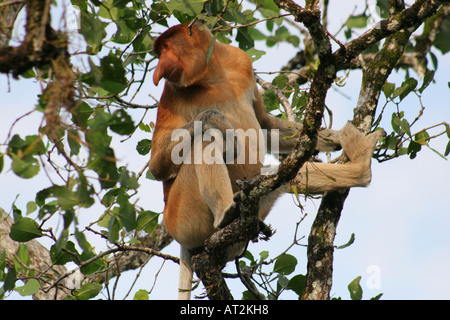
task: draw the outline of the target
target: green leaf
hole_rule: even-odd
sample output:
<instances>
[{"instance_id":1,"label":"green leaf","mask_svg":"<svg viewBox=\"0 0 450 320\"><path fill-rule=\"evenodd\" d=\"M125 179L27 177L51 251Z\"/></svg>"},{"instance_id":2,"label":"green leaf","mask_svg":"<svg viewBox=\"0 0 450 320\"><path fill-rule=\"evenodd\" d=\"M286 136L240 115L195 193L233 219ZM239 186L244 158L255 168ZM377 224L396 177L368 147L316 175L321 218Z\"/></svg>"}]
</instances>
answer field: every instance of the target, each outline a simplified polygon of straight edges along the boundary
<instances>
[{"instance_id":1,"label":"green leaf","mask_svg":"<svg viewBox=\"0 0 450 320\"><path fill-rule=\"evenodd\" d=\"M296 108L294 109L301 110L305 107L307 103L309 98L308 95L301 91L297 90L295 90L294 95L292 101L292 106Z\"/></svg>"},{"instance_id":2,"label":"green leaf","mask_svg":"<svg viewBox=\"0 0 450 320\"><path fill-rule=\"evenodd\" d=\"M122 225L118 219L115 215L111 215L108 222L108 238L110 242L114 243L118 241L119 237L119 232L122 228Z\"/></svg>"},{"instance_id":3,"label":"green leaf","mask_svg":"<svg viewBox=\"0 0 450 320\"><path fill-rule=\"evenodd\" d=\"M389 11L389 7L388 0L377 0L376 2L379 10L379 15L380 13L381 18L385 19L389 18L390 14Z\"/></svg>"},{"instance_id":4,"label":"green leaf","mask_svg":"<svg viewBox=\"0 0 450 320\"><path fill-rule=\"evenodd\" d=\"M212 55L214 51L216 39L215 37L212 37L208 46L206 54L206 63L208 64Z\"/></svg>"},{"instance_id":5,"label":"green leaf","mask_svg":"<svg viewBox=\"0 0 450 320\"><path fill-rule=\"evenodd\" d=\"M117 27L117 31L113 38L112 39L113 42L121 44L127 44L131 42L135 37L136 36L136 32L129 27L129 25L128 21L115 21L116 27Z\"/></svg>"},{"instance_id":6,"label":"green leaf","mask_svg":"<svg viewBox=\"0 0 450 320\"><path fill-rule=\"evenodd\" d=\"M300 43L300 39L296 36L291 35L291 34L287 28L283 26L280 26L275 33L275 38L276 38L282 41L285 41L292 44L294 47L298 47Z\"/></svg>"},{"instance_id":7,"label":"green leaf","mask_svg":"<svg viewBox=\"0 0 450 320\"><path fill-rule=\"evenodd\" d=\"M293 256L288 254L284 254L278 258L275 263L274 266L273 272L276 273L280 273L286 275L290 274L294 271L297 264L297 259Z\"/></svg>"},{"instance_id":8,"label":"green leaf","mask_svg":"<svg viewBox=\"0 0 450 320\"><path fill-rule=\"evenodd\" d=\"M76 255L78 255L78 253L73 242L66 239L64 246L65 250L61 250L61 245L54 244L50 249L50 255L52 262L56 265L64 265L69 262L74 261L76 261Z\"/></svg>"},{"instance_id":9,"label":"green leaf","mask_svg":"<svg viewBox=\"0 0 450 320\"><path fill-rule=\"evenodd\" d=\"M75 235L76 238L79 246L84 250L82 251L88 251L92 250L92 246L91 245L87 240L83 232L76 230Z\"/></svg>"},{"instance_id":10,"label":"green leaf","mask_svg":"<svg viewBox=\"0 0 450 320\"><path fill-rule=\"evenodd\" d=\"M81 139L79 135L77 130L67 130L67 140L71 151L70 152L70 156L77 155L79 154L81 147L80 141Z\"/></svg>"},{"instance_id":11,"label":"green leaf","mask_svg":"<svg viewBox=\"0 0 450 320\"><path fill-rule=\"evenodd\" d=\"M104 57L101 61L101 66L102 76L100 84L102 88L114 94L117 94L123 91L127 86L128 82L125 76L125 71L122 65L122 61L118 58L112 55Z\"/></svg>"},{"instance_id":12,"label":"green leaf","mask_svg":"<svg viewBox=\"0 0 450 320\"><path fill-rule=\"evenodd\" d=\"M281 292L282 289L286 289L289 282L289 279L283 275L281 275L278 277L277 284L277 292Z\"/></svg>"},{"instance_id":13,"label":"green leaf","mask_svg":"<svg viewBox=\"0 0 450 320\"><path fill-rule=\"evenodd\" d=\"M243 293L241 300L255 300L257 299L250 291L246 290Z\"/></svg>"},{"instance_id":14,"label":"green leaf","mask_svg":"<svg viewBox=\"0 0 450 320\"><path fill-rule=\"evenodd\" d=\"M79 172L79 178L77 181L77 188L75 192L76 195L79 201L78 205L87 208L91 206L95 203L93 196L95 193L94 187L89 184L88 183L87 179L83 173L84 172Z\"/></svg>"},{"instance_id":15,"label":"green leaf","mask_svg":"<svg viewBox=\"0 0 450 320\"><path fill-rule=\"evenodd\" d=\"M353 280L348 286L348 291L349 289L351 299L354 300L361 300L362 298L363 293L362 288L360 285L361 276L359 276Z\"/></svg>"},{"instance_id":16,"label":"green leaf","mask_svg":"<svg viewBox=\"0 0 450 320\"><path fill-rule=\"evenodd\" d=\"M409 93L415 89L418 83L416 79L412 78L409 78L405 80L400 87L395 89L392 98L400 97L400 101L404 99Z\"/></svg>"},{"instance_id":17,"label":"green leaf","mask_svg":"<svg viewBox=\"0 0 450 320\"><path fill-rule=\"evenodd\" d=\"M370 300L380 300L380 299L383 294L384 293L381 293L371 298Z\"/></svg>"},{"instance_id":18,"label":"green leaf","mask_svg":"<svg viewBox=\"0 0 450 320\"><path fill-rule=\"evenodd\" d=\"M19 135L14 135L8 145L8 152L16 154L20 154L21 158L32 155L40 155L45 154L46 150L45 146L41 139L36 135L32 135L26 136L24 141Z\"/></svg>"},{"instance_id":19,"label":"green leaf","mask_svg":"<svg viewBox=\"0 0 450 320\"><path fill-rule=\"evenodd\" d=\"M262 261L266 260L269 256L269 252L267 251L263 251L259 253L260 257L261 262Z\"/></svg>"},{"instance_id":20,"label":"green leaf","mask_svg":"<svg viewBox=\"0 0 450 320\"><path fill-rule=\"evenodd\" d=\"M446 147L444 154L444 156L448 156L450 153L450 141L449 141Z\"/></svg>"},{"instance_id":21,"label":"green leaf","mask_svg":"<svg viewBox=\"0 0 450 320\"><path fill-rule=\"evenodd\" d=\"M31 261L29 255L28 250L28 246L25 244L20 243L19 247L16 254L17 258L20 260L20 264L25 266L29 266Z\"/></svg>"},{"instance_id":22,"label":"green leaf","mask_svg":"<svg viewBox=\"0 0 450 320\"><path fill-rule=\"evenodd\" d=\"M114 150L111 148L107 147L103 155L97 152L100 150L90 149L90 153L88 165L88 168L94 170L98 175L100 179L101 188L106 189L111 188L115 186L119 177L115 159Z\"/></svg>"},{"instance_id":23,"label":"green leaf","mask_svg":"<svg viewBox=\"0 0 450 320\"><path fill-rule=\"evenodd\" d=\"M201 13L205 1L201 0L171 0L165 3L168 8L181 23L187 22Z\"/></svg>"},{"instance_id":24,"label":"green leaf","mask_svg":"<svg viewBox=\"0 0 450 320\"><path fill-rule=\"evenodd\" d=\"M40 288L40 285L37 279L31 278L26 282L24 286L16 287L14 290L18 292L21 296L27 296L32 295L38 292Z\"/></svg>"},{"instance_id":25,"label":"green leaf","mask_svg":"<svg viewBox=\"0 0 450 320\"><path fill-rule=\"evenodd\" d=\"M80 195L73 191L68 189L66 186L53 185L53 186L42 190L37 193L36 198L36 202L41 206L45 203L45 199L52 197L57 198L56 203L60 206L62 210L68 210L72 208L80 203Z\"/></svg>"},{"instance_id":26,"label":"green leaf","mask_svg":"<svg viewBox=\"0 0 450 320\"><path fill-rule=\"evenodd\" d=\"M287 87L289 85L289 81L288 77L284 74L281 74L277 76L272 80L272 84L279 88L279 89L283 89Z\"/></svg>"},{"instance_id":27,"label":"green leaf","mask_svg":"<svg viewBox=\"0 0 450 320\"><path fill-rule=\"evenodd\" d=\"M129 196L124 193L118 194L117 201L120 205L119 210L118 217L127 231L131 231L135 229L137 225L136 220L136 212L134 207L129 201Z\"/></svg>"},{"instance_id":28,"label":"green leaf","mask_svg":"<svg viewBox=\"0 0 450 320\"><path fill-rule=\"evenodd\" d=\"M270 111L278 109L279 105L279 101L274 89L269 89L264 92L263 97L264 104L266 107L268 112L269 111Z\"/></svg>"},{"instance_id":29,"label":"green leaf","mask_svg":"<svg viewBox=\"0 0 450 320\"><path fill-rule=\"evenodd\" d=\"M399 124L400 124L400 126L404 132L406 132L408 136L411 136L410 126L409 122L405 119L402 119Z\"/></svg>"},{"instance_id":30,"label":"green leaf","mask_svg":"<svg viewBox=\"0 0 450 320\"><path fill-rule=\"evenodd\" d=\"M354 16L350 16L346 22L345 25L349 28L363 28L367 26L368 17L363 14L363 15Z\"/></svg>"},{"instance_id":31,"label":"green leaf","mask_svg":"<svg viewBox=\"0 0 450 320\"><path fill-rule=\"evenodd\" d=\"M151 128L150 125L146 124L145 125L142 121L141 124L140 122L138 128L142 130L142 131L150 133L151 132Z\"/></svg>"},{"instance_id":32,"label":"green leaf","mask_svg":"<svg viewBox=\"0 0 450 320\"><path fill-rule=\"evenodd\" d=\"M352 233L350 238L348 242L345 244L337 247L337 249L342 249L348 247L352 244L354 243L355 239L355 235L356 234Z\"/></svg>"},{"instance_id":33,"label":"green leaf","mask_svg":"<svg viewBox=\"0 0 450 320\"><path fill-rule=\"evenodd\" d=\"M52 246L54 247L56 252L59 253L60 253L62 249L66 248L66 247L68 240L69 234L69 230L67 229L63 229L61 232L61 234L54 245Z\"/></svg>"},{"instance_id":34,"label":"green leaf","mask_svg":"<svg viewBox=\"0 0 450 320\"><path fill-rule=\"evenodd\" d=\"M83 300L88 300L92 298L93 298L99 294L103 287L101 284L94 282L90 282L92 283L87 283L84 285L78 290L74 292L74 296L76 299Z\"/></svg>"},{"instance_id":35,"label":"green leaf","mask_svg":"<svg viewBox=\"0 0 450 320\"><path fill-rule=\"evenodd\" d=\"M156 181L155 177L154 177L150 171L151 170L147 170L146 175L146 179L147 179L151 180Z\"/></svg>"},{"instance_id":36,"label":"green leaf","mask_svg":"<svg viewBox=\"0 0 450 320\"><path fill-rule=\"evenodd\" d=\"M230 6L228 6L225 12L222 16L226 21L235 22L239 23L240 24L247 24L247 21L244 14L242 12L238 11Z\"/></svg>"},{"instance_id":37,"label":"green leaf","mask_svg":"<svg viewBox=\"0 0 450 320\"><path fill-rule=\"evenodd\" d=\"M72 110L71 108L72 117L72 121L76 124L80 126L85 127L87 126L87 121L91 115L94 111L94 109L85 102L83 101L77 101L74 108ZM72 139L76 139L73 136Z\"/></svg>"},{"instance_id":38,"label":"green leaf","mask_svg":"<svg viewBox=\"0 0 450 320\"><path fill-rule=\"evenodd\" d=\"M141 155L146 155L150 152L152 144L152 141L148 139L141 139L143 140L139 141L136 147L137 152Z\"/></svg>"},{"instance_id":39,"label":"green leaf","mask_svg":"<svg viewBox=\"0 0 450 320\"><path fill-rule=\"evenodd\" d=\"M425 74L423 81L423 83L421 87L418 91L421 93L424 91L433 80L435 72L435 70L428 70Z\"/></svg>"},{"instance_id":40,"label":"green leaf","mask_svg":"<svg viewBox=\"0 0 450 320\"><path fill-rule=\"evenodd\" d=\"M12 159L12 163L11 167L15 174L22 178L28 179L33 177L37 175L39 172L40 168L38 160L30 156L23 159L22 159L17 155L13 153L10 155Z\"/></svg>"},{"instance_id":41,"label":"green leaf","mask_svg":"<svg viewBox=\"0 0 450 320\"><path fill-rule=\"evenodd\" d=\"M80 268L80 270L83 274L88 275L94 274L96 272L102 269L106 268L107 265L105 261L101 259L96 259L90 263ZM87 250L89 251L83 251L83 252L80 256L81 261L86 261L96 256L96 255L93 251Z\"/></svg>"},{"instance_id":42,"label":"green leaf","mask_svg":"<svg viewBox=\"0 0 450 320\"><path fill-rule=\"evenodd\" d=\"M421 150L421 144L415 141L411 141L408 147L408 154L410 155L410 159L414 159L419 151Z\"/></svg>"},{"instance_id":43,"label":"green leaf","mask_svg":"<svg viewBox=\"0 0 450 320\"><path fill-rule=\"evenodd\" d=\"M302 295L305 288L306 280L306 276L304 275L298 274L300 275L296 275L290 279L289 283L287 284L286 289L288 289L292 290L299 296L301 296Z\"/></svg>"},{"instance_id":44,"label":"green leaf","mask_svg":"<svg viewBox=\"0 0 450 320\"><path fill-rule=\"evenodd\" d=\"M139 187L138 180L134 173L133 173L130 175L128 171L123 167L121 167L121 173L119 181L122 188L126 190L132 189L136 189Z\"/></svg>"},{"instance_id":45,"label":"green leaf","mask_svg":"<svg viewBox=\"0 0 450 320\"><path fill-rule=\"evenodd\" d=\"M137 225L136 230L139 231L144 229L146 233L152 233L156 228L158 224L159 213L157 213L150 211L143 211L139 213L137 220Z\"/></svg>"},{"instance_id":46,"label":"green leaf","mask_svg":"<svg viewBox=\"0 0 450 320\"><path fill-rule=\"evenodd\" d=\"M17 276L16 269L14 268L9 268L6 276L4 281L4 285L3 288L5 292L8 291L10 291L14 289L16 281L17 281Z\"/></svg>"},{"instance_id":47,"label":"green leaf","mask_svg":"<svg viewBox=\"0 0 450 320\"><path fill-rule=\"evenodd\" d=\"M250 28L248 28L248 32L250 36L251 36L253 40L258 41L264 40L268 37L265 35L259 30L253 27Z\"/></svg>"},{"instance_id":48,"label":"green leaf","mask_svg":"<svg viewBox=\"0 0 450 320\"><path fill-rule=\"evenodd\" d=\"M142 290L138 290L135 294L133 300L149 300L149 292L147 290L141 289Z\"/></svg>"},{"instance_id":49,"label":"green leaf","mask_svg":"<svg viewBox=\"0 0 450 320\"><path fill-rule=\"evenodd\" d=\"M106 33L105 28L107 24L103 22L95 15L91 13L87 13L82 11L80 17L80 32L83 36L86 41L91 47L91 53L96 54L101 48L101 41L106 37Z\"/></svg>"},{"instance_id":50,"label":"green leaf","mask_svg":"<svg viewBox=\"0 0 450 320\"><path fill-rule=\"evenodd\" d=\"M421 144L422 145L424 145L428 143L430 137L427 131L423 131L418 133L415 135L415 141Z\"/></svg>"},{"instance_id":51,"label":"green leaf","mask_svg":"<svg viewBox=\"0 0 450 320\"><path fill-rule=\"evenodd\" d=\"M252 264L256 263L256 262L251 252L247 250L246 250L243 256L245 258L249 260Z\"/></svg>"},{"instance_id":52,"label":"green leaf","mask_svg":"<svg viewBox=\"0 0 450 320\"><path fill-rule=\"evenodd\" d=\"M0 173L2 172L4 165L4 154L2 153L0 153Z\"/></svg>"},{"instance_id":53,"label":"green leaf","mask_svg":"<svg viewBox=\"0 0 450 320\"><path fill-rule=\"evenodd\" d=\"M133 42L134 53L135 52L139 52L146 51L152 49L154 40L151 36L150 34L151 26L147 26L142 29L142 31ZM146 55L144 54L139 56L143 58Z\"/></svg>"},{"instance_id":54,"label":"green leaf","mask_svg":"<svg viewBox=\"0 0 450 320\"><path fill-rule=\"evenodd\" d=\"M258 50L254 48L251 48L245 51L247 55L251 58L252 62L254 62L258 60L263 56L267 53L266 52L261 50Z\"/></svg>"},{"instance_id":55,"label":"green leaf","mask_svg":"<svg viewBox=\"0 0 450 320\"><path fill-rule=\"evenodd\" d=\"M16 221L11 227L10 236L11 239L20 242L26 242L35 238L43 236L42 232L39 228L39 226L36 221L30 218L26 217Z\"/></svg>"},{"instance_id":56,"label":"green leaf","mask_svg":"<svg viewBox=\"0 0 450 320\"><path fill-rule=\"evenodd\" d=\"M443 55L450 51L450 41L447 40L450 38L450 19L447 18L443 20L443 21L436 36L433 44L436 48L440 50Z\"/></svg>"},{"instance_id":57,"label":"green leaf","mask_svg":"<svg viewBox=\"0 0 450 320\"><path fill-rule=\"evenodd\" d=\"M248 31L246 27L242 27L244 28L239 28L236 37L236 41L238 42L239 46L239 48L245 51L246 51L254 47L254 42L250 35L249 35Z\"/></svg>"},{"instance_id":58,"label":"green leaf","mask_svg":"<svg viewBox=\"0 0 450 320\"><path fill-rule=\"evenodd\" d=\"M133 133L135 129L135 127L132 119L125 110L121 109L119 109L113 113L111 118L108 122L110 129L115 132L122 135L128 135Z\"/></svg>"},{"instance_id":59,"label":"green leaf","mask_svg":"<svg viewBox=\"0 0 450 320\"><path fill-rule=\"evenodd\" d=\"M27 208L26 215L28 215L32 213L38 209L38 208L37 204L33 201L29 201L26 206Z\"/></svg>"},{"instance_id":60,"label":"green leaf","mask_svg":"<svg viewBox=\"0 0 450 320\"><path fill-rule=\"evenodd\" d=\"M386 97L387 98L391 97L395 89L395 84L393 83L385 82L382 89L383 92Z\"/></svg>"},{"instance_id":61,"label":"green leaf","mask_svg":"<svg viewBox=\"0 0 450 320\"><path fill-rule=\"evenodd\" d=\"M391 119L391 123L393 130L397 133L399 133L400 127L400 120L403 116L403 112L399 112L401 113L393 113Z\"/></svg>"}]
</instances>

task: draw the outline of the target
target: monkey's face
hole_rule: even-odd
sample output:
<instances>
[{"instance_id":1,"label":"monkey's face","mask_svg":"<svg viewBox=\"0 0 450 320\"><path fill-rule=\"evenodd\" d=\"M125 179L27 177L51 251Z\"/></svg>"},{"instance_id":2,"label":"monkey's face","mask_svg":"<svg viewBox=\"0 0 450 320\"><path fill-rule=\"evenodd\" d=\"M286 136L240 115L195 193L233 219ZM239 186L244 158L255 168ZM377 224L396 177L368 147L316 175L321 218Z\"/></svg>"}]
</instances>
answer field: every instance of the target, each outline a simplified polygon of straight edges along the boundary
<instances>
[{"instance_id":1,"label":"monkey's face","mask_svg":"<svg viewBox=\"0 0 450 320\"><path fill-rule=\"evenodd\" d=\"M179 82L183 73L183 66L176 51L173 47L173 43L169 39L165 39L158 47L159 62L154 72L153 79L154 84L157 86L162 77L169 81L175 83Z\"/></svg>"},{"instance_id":2,"label":"monkey's face","mask_svg":"<svg viewBox=\"0 0 450 320\"><path fill-rule=\"evenodd\" d=\"M187 25L179 25L168 29L154 42L154 51L159 57L159 62L154 72L153 79L154 84L157 86L162 77L176 86L185 87L192 85L201 80L205 73L207 68L206 57L206 52L207 48L203 37L208 36L207 31L199 30L197 26L192 26L190 31Z\"/></svg>"}]
</instances>

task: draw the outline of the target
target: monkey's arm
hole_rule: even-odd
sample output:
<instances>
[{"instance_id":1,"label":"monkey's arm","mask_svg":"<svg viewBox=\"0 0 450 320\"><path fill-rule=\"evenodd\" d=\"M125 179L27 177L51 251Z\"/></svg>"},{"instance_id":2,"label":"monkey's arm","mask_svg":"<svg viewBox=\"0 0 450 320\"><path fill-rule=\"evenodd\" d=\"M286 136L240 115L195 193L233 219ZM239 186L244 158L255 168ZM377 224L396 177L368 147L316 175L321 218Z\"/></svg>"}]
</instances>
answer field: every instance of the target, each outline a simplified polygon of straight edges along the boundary
<instances>
[{"instance_id":1,"label":"monkey's arm","mask_svg":"<svg viewBox=\"0 0 450 320\"><path fill-rule=\"evenodd\" d=\"M172 150L177 144L181 143L179 139L174 140L171 135L175 129L167 127L160 127L155 129L152 141L152 146L151 157L149 163L149 169L153 176L158 180L167 180L175 177L181 167L181 163L175 163L172 159ZM193 125L189 124L179 129L186 129L189 137L192 136L193 130ZM180 136L180 138L186 138L181 136Z\"/></svg>"},{"instance_id":2,"label":"monkey's arm","mask_svg":"<svg viewBox=\"0 0 450 320\"><path fill-rule=\"evenodd\" d=\"M262 128L268 130L268 150L271 150L271 137L270 130L275 129L279 129L279 153L288 153L296 146L298 134L302 127L302 124L278 118L267 113L261 96L258 90L255 88L255 97L253 103L256 116ZM341 146L340 147L339 131L336 131L328 129L320 129L316 148L320 151L332 151L339 150Z\"/></svg>"},{"instance_id":3,"label":"monkey's arm","mask_svg":"<svg viewBox=\"0 0 450 320\"><path fill-rule=\"evenodd\" d=\"M343 164L338 164L310 162L305 163L295 178L291 182L290 187L291 191L295 187L299 193L317 194L321 194L325 192L346 188L367 186L371 180L371 171L370 167L372 155L378 140L386 134L383 130L378 130L368 135L364 135L355 127L351 123L347 123L340 132L343 150L350 162Z\"/></svg>"},{"instance_id":4,"label":"monkey's arm","mask_svg":"<svg viewBox=\"0 0 450 320\"><path fill-rule=\"evenodd\" d=\"M191 154L192 144L195 140L195 135L202 135L207 131L211 129L219 130L224 138L226 135L226 130L234 128L233 124L222 114L215 110L205 110L197 115L194 120L189 122L182 127L176 128L173 122L167 121L160 121L155 129L152 144L152 153L149 165L150 171L157 180L167 180L175 177L178 173L182 164L186 160L194 161ZM224 145L224 154L228 145ZM183 148L183 155L178 154ZM190 159L186 159L186 157L191 157ZM173 150L176 146L177 150Z\"/></svg>"}]
</instances>

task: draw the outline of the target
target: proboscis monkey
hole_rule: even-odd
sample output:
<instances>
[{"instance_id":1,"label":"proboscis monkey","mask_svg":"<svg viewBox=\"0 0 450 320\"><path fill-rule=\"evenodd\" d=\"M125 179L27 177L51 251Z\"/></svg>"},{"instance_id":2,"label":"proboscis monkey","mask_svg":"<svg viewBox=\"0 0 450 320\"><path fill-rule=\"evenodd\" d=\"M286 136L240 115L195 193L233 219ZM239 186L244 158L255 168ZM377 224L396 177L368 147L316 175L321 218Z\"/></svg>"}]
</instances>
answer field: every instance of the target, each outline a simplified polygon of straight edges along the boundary
<instances>
[{"instance_id":1,"label":"proboscis monkey","mask_svg":"<svg viewBox=\"0 0 450 320\"><path fill-rule=\"evenodd\" d=\"M191 250L203 246L205 240L226 223L228 213L233 204L233 195L237 190L236 179L251 178L261 173L262 157L266 152L263 147L266 142L269 151L278 144L277 153L289 153L297 143L296 135L301 124L287 121L267 114L254 77L251 60L246 53L235 47L214 41L211 33L206 28L196 24L181 24L170 28L154 42L154 51L160 60L154 72L153 81L156 86L165 77L164 90L159 103L150 159L149 168L154 177L163 182L165 206L163 214L165 225L172 236L181 246L179 299L189 299L192 279ZM306 163L293 181L298 188L312 194L343 188L367 185L371 179L370 161L376 142L383 135L380 131L364 136L352 124L348 124L340 131L320 130L317 147L319 151L337 150L341 146L349 160L347 164ZM288 186L283 186L261 200L259 217L264 220L277 197L288 190ZM234 140L212 145L221 135L225 141L228 132L239 132Z\"/></svg>"}]
</instances>

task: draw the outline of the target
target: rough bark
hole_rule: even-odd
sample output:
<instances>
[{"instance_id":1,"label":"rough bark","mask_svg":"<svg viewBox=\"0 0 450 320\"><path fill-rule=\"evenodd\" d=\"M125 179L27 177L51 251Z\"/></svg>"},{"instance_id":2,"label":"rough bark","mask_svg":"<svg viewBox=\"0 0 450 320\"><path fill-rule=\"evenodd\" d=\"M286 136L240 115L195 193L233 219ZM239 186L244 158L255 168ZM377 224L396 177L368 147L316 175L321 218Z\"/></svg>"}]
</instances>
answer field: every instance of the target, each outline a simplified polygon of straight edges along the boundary
<instances>
[{"instance_id":1,"label":"rough bark","mask_svg":"<svg viewBox=\"0 0 450 320\"><path fill-rule=\"evenodd\" d=\"M439 2L417 1L410 9L404 10L398 7L391 7L391 14L396 14L385 22L380 23L384 30L384 35L373 29L346 45L347 51L342 49L335 53L338 61L343 64L339 68L346 65L345 61L351 61L359 50L363 50L375 40L381 37L387 37L382 48L369 63L365 64L363 68L363 74L362 85L357 105L354 111L353 123L363 132L368 133L371 129L375 114L379 96L382 88L387 78L403 55L404 49L409 40L411 33L421 25L426 18L434 14L439 6ZM324 196L309 235L307 256L308 260L307 277L303 299L329 299L332 282L334 240L337 227L345 200L350 190L344 190L337 192L331 192ZM397 22L393 27L393 21ZM349 56L343 56L344 53Z\"/></svg>"},{"instance_id":2,"label":"rough bark","mask_svg":"<svg viewBox=\"0 0 450 320\"><path fill-rule=\"evenodd\" d=\"M305 112L304 128L299 137L299 141L296 148L280 165L278 173L274 175L256 177L241 186L241 191L235 199L239 206L242 220L244 224L246 219L253 222L256 228L259 224L255 223L258 211L257 204L261 196L270 192L291 179L305 162L310 158L316 144L317 134L322 119L326 94L336 76L337 71L348 67L352 61L364 50L373 44L395 33L405 36L413 31L428 17L434 14L440 6L441 1L428 1L420 0L408 9L404 10L388 19L384 20L358 38L350 42L332 54L330 40L326 31L320 23L320 12L311 5L312 10L302 8L291 0L276 0L275 3L281 8L293 14L296 21L304 24L310 34L320 60L320 64L311 83L308 102ZM311 231L310 238L312 247L308 249L308 267L307 282L304 299L328 299L332 281L333 244L336 229L348 189L341 192L330 193L323 198L315 223ZM240 243L246 235L241 233L241 228L230 232L231 225L215 233L212 237L220 241L211 241L206 244L206 252L203 259L210 263L197 264L196 273L208 288L216 278L222 283L219 273L224 264L212 258L218 251L224 256L223 243ZM358 104L355 113L355 123L366 132L370 130L377 101L367 101ZM400 56L392 58L389 63L391 70L396 64ZM252 240L257 229L253 229L247 236L248 240ZM364 115L364 126L357 116ZM365 92L359 100L365 99ZM231 234L234 239L226 239ZM372 70L366 68L365 74ZM376 61L381 57L374 56ZM392 39L399 37L394 35ZM211 298L222 298L216 296Z\"/></svg>"},{"instance_id":3,"label":"rough bark","mask_svg":"<svg viewBox=\"0 0 450 320\"><path fill-rule=\"evenodd\" d=\"M58 265L54 265L50 256L49 249L42 245L36 240L32 240L25 243L28 248L28 253L31 261L28 268L35 271L35 277L40 283L41 289L32 297L37 300L44 300L63 299L70 294L70 290L79 288L81 283L92 282L104 283L123 272L140 268L153 254L158 252L171 243L172 239L163 225L159 225L153 233L137 238L140 242L140 246L118 248L115 256L108 260L109 267L107 272L102 272L87 276L78 271L74 272L67 270L64 266ZM14 259L16 256L20 243L12 240L9 236L10 231L13 220L0 208L0 257L5 251L6 255L6 260L8 268L15 268ZM161 254L162 258L173 259L170 257L166 257ZM27 277L22 278L18 278L22 280L27 280Z\"/></svg>"},{"instance_id":4,"label":"rough bark","mask_svg":"<svg viewBox=\"0 0 450 320\"><path fill-rule=\"evenodd\" d=\"M422 37L418 39L414 55L403 55L403 48L411 33L428 17L432 16L445 1L431 1L419 0L406 10L395 8L395 15L381 22L356 39L332 53L329 36L320 21L320 13L312 3L305 9L290 0L275 0L278 6L294 15L296 21L303 23L309 32L321 63L312 80L309 101L306 109L305 126L295 150L283 161L277 174L270 176L262 176L241 183L241 190L236 199L240 206L241 218L212 236L205 246L205 252L196 257L196 270L208 289L211 298L232 299L220 272L226 262L222 260L224 249L236 243L257 240L261 232L267 229L257 220L258 202L260 197L290 180L304 163L311 157L316 143L317 131L321 124L326 94L334 79L337 71L348 68L363 67L363 84L354 117L354 122L364 133L370 130L381 88L392 69L403 62L423 68L423 58L430 48L435 32L449 12L449 6L441 7L438 13L427 21ZM49 15L50 1L28 0L27 5L27 36L19 47L0 47L0 72L9 73L17 76L34 66L51 65L56 69L61 61L68 61L66 38L49 27ZM304 299L328 299L332 281L333 244L335 233L348 190L335 193L330 193L323 199L310 235L308 251L308 276ZM63 298L79 279L60 276L68 273L63 267L52 265L48 250L35 241L29 241L28 245L32 262L31 266L41 273L42 288L47 288L56 283L49 292L43 290L35 295L36 299ZM144 248L160 250L172 240L163 226L158 227L159 236L155 238L151 235L141 239L143 247L129 250L123 248L112 272L86 278L82 277L82 281L104 281L124 271L140 267L148 258L150 252ZM5 251L9 267L19 245L9 238L10 220L3 214L0 222L1 250ZM386 42L379 53L366 59L358 59L358 55L368 47L384 38ZM63 64L60 81L71 82L66 73L68 64ZM311 79L311 69L304 67L300 77ZM10 35L6 34L2 39L7 39L3 46L8 42Z\"/></svg>"}]
</instances>

